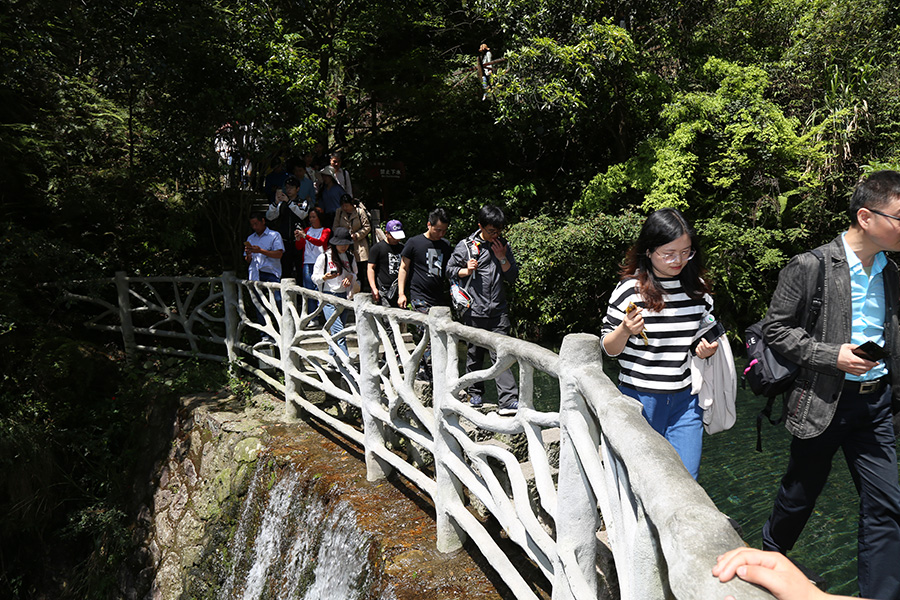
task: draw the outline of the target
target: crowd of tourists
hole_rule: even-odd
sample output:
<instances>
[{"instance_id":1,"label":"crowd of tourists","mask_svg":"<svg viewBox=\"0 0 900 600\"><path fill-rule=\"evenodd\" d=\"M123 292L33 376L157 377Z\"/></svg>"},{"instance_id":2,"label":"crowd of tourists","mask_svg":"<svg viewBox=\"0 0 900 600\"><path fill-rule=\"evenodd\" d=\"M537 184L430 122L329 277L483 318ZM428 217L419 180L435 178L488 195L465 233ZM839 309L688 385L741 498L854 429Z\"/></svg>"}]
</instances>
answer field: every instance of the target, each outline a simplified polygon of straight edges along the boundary
<instances>
[{"instance_id":1,"label":"crowd of tourists","mask_svg":"<svg viewBox=\"0 0 900 600\"><path fill-rule=\"evenodd\" d=\"M519 272L510 246L500 235L508 222L501 208L489 205L480 209L477 230L452 247L444 238L450 223L448 212L439 208L430 212L423 232L408 239L399 220L389 220L375 237L379 240L370 248L369 238L373 231L368 209L353 195L350 175L343 167L340 153L317 159L316 148L300 158L286 160L282 171L277 165L265 182L265 192L270 201L266 213L254 212L250 217L251 234L246 240L244 256L249 266L249 280L275 282L292 277L308 289L345 299L358 292L371 292L374 300L384 305L427 313L432 306L451 306L453 297L458 317L470 326L509 335L510 322L504 282L514 282ZM514 415L518 407L518 389L513 373L507 370L496 379L499 415ZM329 331L340 350L349 355L345 339L340 334L346 325L344 313L327 302L323 307L324 322L332 321ZM481 369L486 353L495 361L494 352L471 344L467 358L467 371ZM484 384L478 381L467 390L471 406L483 406ZM420 366L416 378L428 380L432 378L429 348ZM255 319L261 325L266 317L257 309ZM310 299L309 312L317 310L317 301ZM323 325L317 320L311 320L311 328Z\"/></svg>"},{"instance_id":2,"label":"crowd of tourists","mask_svg":"<svg viewBox=\"0 0 900 600\"><path fill-rule=\"evenodd\" d=\"M746 549L725 555L713 573L724 581L736 576L770 588L781 599L813 597L795 581L808 581L784 556L792 549L813 511L837 452L841 448L860 497L858 579L863 597L900 600L900 496L893 415L900 407L900 281L897 268L885 252L900 251L900 173L880 170L858 183L847 210L851 226L829 243L793 258L783 270L762 327L768 346L797 366L785 408L785 425L792 435L790 458L773 509L763 529L763 552ZM501 207L487 205L478 213L478 229L452 247L444 240L451 218L443 208L429 213L425 232L407 239L400 221L388 221L383 239L370 250L364 240L371 227L363 209L342 189L339 158L306 185L288 176L270 208L276 231L266 229L262 215L254 216L247 257L261 280L276 280L285 270L283 249L292 246L303 256L304 285L339 296L353 293L362 278L382 305L427 312L431 306L454 304L463 323L492 332L509 334L510 322L504 283L514 282L519 272L511 247L501 235L507 222ZM730 347L713 314L714 301L704 275L702 247L693 228L678 210L666 207L649 215L624 261L619 284L612 293L600 333L603 352L618 359L620 392L639 401L648 424L671 444L689 473L696 479L711 406L734 404L736 381ZM500 414L515 414L519 389L509 369L496 377ZM305 204L315 189L321 199L332 186L342 190L332 218L325 206ZM277 221L286 214L311 223L290 241L290 229ZM469 345L466 372L481 368L486 349ZM482 382L468 388L468 401L475 407L484 403ZM430 377L429 356L424 357L419 376ZM287 213L277 210L287 202Z\"/></svg>"}]
</instances>

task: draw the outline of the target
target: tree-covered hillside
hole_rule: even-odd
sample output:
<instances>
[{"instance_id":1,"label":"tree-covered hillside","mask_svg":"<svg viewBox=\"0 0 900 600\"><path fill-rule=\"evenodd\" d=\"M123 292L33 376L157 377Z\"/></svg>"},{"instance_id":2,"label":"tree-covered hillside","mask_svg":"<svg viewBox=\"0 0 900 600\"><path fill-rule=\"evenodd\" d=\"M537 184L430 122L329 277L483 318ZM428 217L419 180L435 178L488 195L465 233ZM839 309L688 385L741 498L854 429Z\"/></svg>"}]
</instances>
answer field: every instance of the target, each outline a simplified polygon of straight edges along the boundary
<instances>
[{"instance_id":1,"label":"tree-covered hillside","mask_svg":"<svg viewBox=\"0 0 900 600\"><path fill-rule=\"evenodd\" d=\"M358 193L369 207L403 219L409 232L423 229L427 209L443 205L455 217L450 238L467 234L478 207L487 202L503 205L513 224L508 233L523 266L512 309L518 335L552 341L570 331L595 331L606 296L617 280L617 264L644 215L661 206L678 206L696 223L705 245L719 313L735 334L763 313L780 268L792 254L827 240L848 223L843 213L851 186L868 170L900 167L900 16L888 0L611 0L332 1L324 3L232 0L68 1L4 0L0 16L0 199L3 233L0 310L0 596L29 598L46 587L40 561L64 538L72 568L87 564L74 590L104 590L115 569L106 538L127 544L127 486L109 484L135 457L122 452L140 428L125 400L139 397L140 382L111 359L115 351L85 337L65 308L41 282L108 275L119 269L134 274L216 273L237 267L237 241L247 234L246 217L273 157L299 154L318 141L344 153ZM485 98L474 65L480 44L489 44L495 61L492 86ZM387 182L366 176L379 164L402 165L402 179ZM49 466L45 475L23 479L21 464Z\"/></svg>"}]
</instances>

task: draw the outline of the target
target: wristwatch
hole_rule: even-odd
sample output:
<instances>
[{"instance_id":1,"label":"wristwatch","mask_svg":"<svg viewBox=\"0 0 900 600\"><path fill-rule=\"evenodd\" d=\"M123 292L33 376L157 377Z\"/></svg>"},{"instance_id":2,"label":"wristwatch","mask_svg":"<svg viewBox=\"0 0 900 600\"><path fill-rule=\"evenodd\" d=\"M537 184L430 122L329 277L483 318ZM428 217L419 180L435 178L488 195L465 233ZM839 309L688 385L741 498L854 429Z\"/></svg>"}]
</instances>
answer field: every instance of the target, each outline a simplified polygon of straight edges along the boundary
<instances>
[{"instance_id":1,"label":"wristwatch","mask_svg":"<svg viewBox=\"0 0 900 600\"><path fill-rule=\"evenodd\" d=\"M499 261L501 265L506 265L508 262L509 261L505 258L501 258Z\"/></svg>"}]
</instances>

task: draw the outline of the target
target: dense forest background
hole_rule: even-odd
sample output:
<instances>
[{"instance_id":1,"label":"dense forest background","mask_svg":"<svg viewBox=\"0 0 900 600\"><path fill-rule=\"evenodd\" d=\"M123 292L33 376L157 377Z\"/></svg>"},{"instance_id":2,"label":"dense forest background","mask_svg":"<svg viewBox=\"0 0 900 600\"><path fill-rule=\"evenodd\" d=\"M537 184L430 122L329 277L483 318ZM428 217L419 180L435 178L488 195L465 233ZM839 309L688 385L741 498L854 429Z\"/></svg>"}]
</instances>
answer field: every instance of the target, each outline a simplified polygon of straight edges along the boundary
<instances>
[{"instance_id":1,"label":"dense forest background","mask_svg":"<svg viewBox=\"0 0 900 600\"><path fill-rule=\"evenodd\" d=\"M109 343L88 338L44 282L113 274L206 274L236 268L236 242L247 234L246 217L273 156L299 153L318 141L346 153L345 162L366 205L403 220L409 233L423 230L426 211L440 205L451 211L453 242L473 228L476 210L487 201L504 207L513 224L508 233L523 266L513 305L517 334L551 343L570 331L595 331L622 255L647 212L672 205L684 211L701 233L720 314L735 335L763 313L780 268L791 255L829 239L847 224L844 210L852 185L867 171L900 166L900 15L887 0L539 0L254 2L244 0L142 1L3 0L0 12L0 199L3 233L0 304L0 595L7 597L115 597L117 569L129 551L136 479L151 452L139 435L180 385L196 385L201 370L154 361L126 369ZM499 62L486 100L474 70L475 51L486 42ZM402 165L402 179L369 178L378 167Z\"/></svg>"}]
</instances>

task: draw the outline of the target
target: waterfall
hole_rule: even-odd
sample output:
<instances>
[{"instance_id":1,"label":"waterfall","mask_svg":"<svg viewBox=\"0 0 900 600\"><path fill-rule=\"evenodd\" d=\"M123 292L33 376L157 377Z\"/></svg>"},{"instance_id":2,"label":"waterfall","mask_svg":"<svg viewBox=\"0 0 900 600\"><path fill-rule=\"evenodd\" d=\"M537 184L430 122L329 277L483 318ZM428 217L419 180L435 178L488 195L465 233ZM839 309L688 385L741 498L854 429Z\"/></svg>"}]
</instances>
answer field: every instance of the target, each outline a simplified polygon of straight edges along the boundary
<instances>
[{"instance_id":1,"label":"waterfall","mask_svg":"<svg viewBox=\"0 0 900 600\"><path fill-rule=\"evenodd\" d=\"M355 600L368 597L390 600L394 597L391 592L377 593L380 581L370 557L377 554L372 540L357 527L356 517L348 503L318 489L315 477L291 467L279 470L261 459L242 508L237 528L228 548L230 569L220 597L232 600L296 600Z\"/></svg>"}]
</instances>

